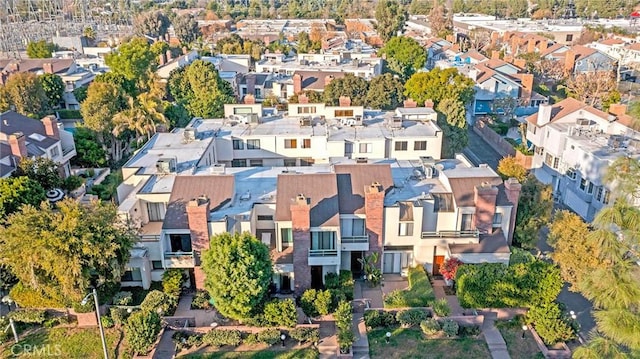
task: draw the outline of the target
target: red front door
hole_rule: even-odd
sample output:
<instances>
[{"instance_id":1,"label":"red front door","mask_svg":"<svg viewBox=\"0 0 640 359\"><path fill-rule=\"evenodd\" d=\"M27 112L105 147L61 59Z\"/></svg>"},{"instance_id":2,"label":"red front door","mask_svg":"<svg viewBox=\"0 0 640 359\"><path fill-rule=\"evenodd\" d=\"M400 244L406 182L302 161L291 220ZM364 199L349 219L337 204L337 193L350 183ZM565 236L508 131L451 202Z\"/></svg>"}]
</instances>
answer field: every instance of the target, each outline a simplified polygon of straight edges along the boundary
<instances>
[{"instance_id":1,"label":"red front door","mask_svg":"<svg viewBox=\"0 0 640 359\"><path fill-rule=\"evenodd\" d=\"M432 274L435 276L437 276L441 275L440 273L440 269L443 264L444 264L445 258L446 257L442 256L434 255L433 268Z\"/></svg>"}]
</instances>

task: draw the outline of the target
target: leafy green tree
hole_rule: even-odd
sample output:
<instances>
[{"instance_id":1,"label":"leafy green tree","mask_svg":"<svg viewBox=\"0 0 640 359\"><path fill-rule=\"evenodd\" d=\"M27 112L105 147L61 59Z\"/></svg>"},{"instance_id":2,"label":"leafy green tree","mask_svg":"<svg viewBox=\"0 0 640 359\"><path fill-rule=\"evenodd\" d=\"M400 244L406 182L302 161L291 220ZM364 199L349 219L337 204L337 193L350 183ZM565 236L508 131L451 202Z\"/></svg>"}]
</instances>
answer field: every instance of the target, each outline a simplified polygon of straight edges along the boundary
<instances>
[{"instance_id":1,"label":"leafy green tree","mask_svg":"<svg viewBox=\"0 0 640 359\"><path fill-rule=\"evenodd\" d=\"M146 82L149 77L149 73L155 71L156 66L154 53L150 51L150 47L146 39L142 38L134 38L128 42L120 45L117 52L105 55L105 62L113 73L122 75L128 80L139 82Z\"/></svg>"},{"instance_id":2,"label":"leafy green tree","mask_svg":"<svg viewBox=\"0 0 640 359\"><path fill-rule=\"evenodd\" d=\"M297 53L304 53L315 52L320 50L322 46L321 40L312 40L307 32L299 32L297 38L297 44L296 49Z\"/></svg>"},{"instance_id":3,"label":"leafy green tree","mask_svg":"<svg viewBox=\"0 0 640 359\"><path fill-rule=\"evenodd\" d=\"M143 92L135 98L129 97L127 101L127 108L115 115L113 119L115 126L113 130L114 135L118 136L125 130L130 130L136 132L136 141L138 144L145 135L149 140L156 131L157 125L165 125L169 123L163 113L164 107L161 99L157 97L151 92Z\"/></svg>"},{"instance_id":4,"label":"leafy green tree","mask_svg":"<svg viewBox=\"0 0 640 359\"><path fill-rule=\"evenodd\" d=\"M224 233L213 237L210 242L210 249L204 252L202 260L202 268L206 275L205 286L213 299L216 307L224 316L239 320L245 320L252 317L264 302L267 296L272 276L272 265L268 248L252 235L247 232L244 233Z\"/></svg>"},{"instance_id":5,"label":"leafy green tree","mask_svg":"<svg viewBox=\"0 0 640 359\"><path fill-rule=\"evenodd\" d=\"M83 30L83 36L89 40L91 42L95 41L97 35L95 30L90 26L86 26Z\"/></svg>"},{"instance_id":6,"label":"leafy green tree","mask_svg":"<svg viewBox=\"0 0 640 359\"><path fill-rule=\"evenodd\" d=\"M612 190L614 197L619 196L627 196L628 201L633 201L640 198L640 182L638 182L638 178L640 178L640 160L625 156L623 156L615 160L609 167L605 175L604 179Z\"/></svg>"},{"instance_id":7,"label":"leafy green tree","mask_svg":"<svg viewBox=\"0 0 640 359\"><path fill-rule=\"evenodd\" d=\"M217 71L212 63L199 60L195 60L191 65L172 71L168 83L168 88L171 95L177 102L186 108L190 115L194 117L213 118L218 118L223 116L224 112L224 104L229 103L234 103L235 99L233 91L228 83L221 79Z\"/></svg>"},{"instance_id":8,"label":"leafy green tree","mask_svg":"<svg viewBox=\"0 0 640 359\"><path fill-rule=\"evenodd\" d=\"M390 0L380 0L375 9L375 17L376 21L375 25L375 29L382 40L385 42L389 41L392 37L396 36L404 27L405 17L402 7L398 1Z\"/></svg>"},{"instance_id":9,"label":"leafy green tree","mask_svg":"<svg viewBox=\"0 0 640 359\"><path fill-rule=\"evenodd\" d=\"M335 106L339 104L339 100L340 96L348 96L351 100L351 105L356 106L361 106L365 104L367 94L369 87L369 82L362 77L358 77L348 72L344 77L332 80L325 88L323 94L326 104Z\"/></svg>"},{"instance_id":10,"label":"leafy green tree","mask_svg":"<svg viewBox=\"0 0 640 359\"><path fill-rule=\"evenodd\" d=\"M178 17L173 21L173 25L175 33L179 40L184 44L189 44L195 42L198 38L202 36L200 29L197 22L192 15L184 15Z\"/></svg>"},{"instance_id":11,"label":"leafy green tree","mask_svg":"<svg viewBox=\"0 0 640 359\"><path fill-rule=\"evenodd\" d=\"M82 167L87 167L91 168L96 167L102 167L106 165L106 153L98 141L98 138L95 132L85 127L76 127L76 131L74 134L77 156L76 156L70 160L74 165L78 165Z\"/></svg>"},{"instance_id":12,"label":"leafy green tree","mask_svg":"<svg viewBox=\"0 0 640 359\"><path fill-rule=\"evenodd\" d=\"M456 99L465 104L469 104L473 98L474 92L474 83L471 79L460 73L454 68L443 69L435 68L428 72L422 72L414 74L405 84L405 95L414 100L419 104L424 104L426 100L432 100L436 105L442 100L446 98Z\"/></svg>"},{"instance_id":13,"label":"leafy green tree","mask_svg":"<svg viewBox=\"0 0 640 359\"><path fill-rule=\"evenodd\" d=\"M404 99L403 91L404 91L403 85L401 81L390 74L387 73L373 78L370 82L365 101L366 105L371 108L386 110L392 110L398 107Z\"/></svg>"},{"instance_id":14,"label":"leafy green tree","mask_svg":"<svg viewBox=\"0 0 640 359\"><path fill-rule=\"evenodd\" d=\"M451 34L453 26L451 19L445 15L445 10L443 5L437 3L437 1L434 1L434 5L428 15L428 18L431 29L432 34L443 38L450 34Z\"/></svg>"},{"instance_id":15,"label":"leafy green tree","mask_svg":"<svg viewBox=\"0 0 640 359\"><path fill-rule=\"evenodd\" d=\"M509 156L504 158L499 161L497 171L504 180L511 178L515 178L522 183L526 179L527 175L527 171L521 164L517 162L516 158L512 156Z\"/></svg>"},{"instance_id":16,"label":"leafy green tree","mask_svg":"<svg viewBox=\"0 0 640 359\"><path fill-rule=\"evenodd\" d=\"M150 45L150 50L153 54L157 56L162 54L166 54L166 52L170 50L170 47L168 43L164 41L158 41Z\"/></svg>"},{"instance_id":17,"label":"leafy green tree","mask_svg":"<svg viewBox=\"0 0 640 359\"><path fill-rule=\"evenodd\" d=\"M63 99L64 89L65 91L65 86L60 76L53 74L46 73L39 76L38 79L41 85L48 100L48 106L52 108L57 108L60 104Z\"/></svg>"},{"instance_id":18,"label":"leafy green tree","mask_svg":"<svg viewBox=\"0 0 640 359\"><path fill-rule=\"evenodd\" d=\"M303 93L308 99L309 103L324 103L324 101L323 94L319 92L311 90L307 90L303 91ZM289 103L299 103L299 94L295 94L291 96L290 96L288 100Z\"/></svg>"},{"instance_id":19,"label":"leafy green tree","mask_svg":"<svg viewBox=\"0 0 640 359\"><path fill-rule=\"evenodd\" d=\"M380 51L381 55L386 56L386 68L387 70L405 80L409 79L412 75L424 67L427 57L425 49L415 40L409 37L394 37L385 44L385 45Z\"/></svg>"},{"instance_id":20,"label":"leafy green tree","mask_svg":"<svg viewBox=\"0 0 640 359\"><path fill-rule=\"evenodd\" d=\"M18 280L8 267L2 264L0 264L0 291L9 291L14 285L18 283Z\"/></svg>"},{"instance_id":21,"label":"leafy green tree","mask_svg":"<svg viewBox=\"0 0 640 359\"><path fill-rule=\"evenodd\" d=\"M140 311L132 314L127 320L124 331L126 340L128 344L135 353L141 354L145 354L150 350L157 339L161 329L161 320L158 314L154 312L144 312Z\"/></svg>"},{"instance_id":22,"label":"leafy green tree","mask_svg":"<svg viewBox=\"0 0 640 359\"><path fill-rule=\"evenodd\" d=\"M126 94L134 96L137 92L136 84L134 80L130 80L126 78L123 74L119 73L111 72L106 73L97 75L93 82L103 83L107 83L115 86L119 90Z\"/></svg>"},{"instance_id":23,"label":"leafy green tree","mask_svg":"<svg viewBox=\"0 0 640 359\"><path fill-rule=\"evenodd\" d=\"M462 102L455 98L445 98L438 103L436 108L439 114L438 119L438 124L443 131L443 137L442 156L446 158L453 158L455 154L461 152L468 143L466 116L466 110Z\"/></svg>"},{"instance_id":24,"label":"leafy green tree","mask_svg":"<svg viewBox=\"0 0 640 359\"><path fill-rule=\"evenodd\" d=\"M52 43L48 42L45 40L41 40L39 41L32 41L27 44L27 56L32 59L41 58L51 58L54 51L56 51L56 46Z\"/></svg>"},{"instance_id":25,"label":"leafy green tree","mask_svg":"<svg viewBox=\"0 0 640 359\"><path fill-rule=\"evenodd\" d=\"M2 178L0 180L0 220L8 215L9 215L18 211L22 205L28 204L34 206L38 206L41 202L46 200L45 190L42 187L37 181L25 176L18 177Z\"/></svg>"},{"instance_id":26,"label":"leafy green tree","mask_svg":"<svg viewBox=\"0 0 640 359\"><path fill-rule=\"evenodd\" d=\"M47 96L36 74L28 72L23 72L10 75L4 89L7 105L15 107L15 111L26 116L38 118L45 114L48 109L48 101Z\"/></svg>"},{"instance_id":27,"label":"leafy green tree","mask_svg":"<svg viewBox=\"0 0 640 359\"><path fill-rule=\"evenodd\" d=\"M150 12L143 13L137 16L134 20L134 31L137 35L150 37L154 39L157 39L165 35L170 25L170 22L166 15L161 11L148 11Z\"/></svg>"},{"instance_id":28,"label":"leafy green tree","mask_svg":"<svg viewBox=\"0 0 640 359\"><path fill-rule=\"evenodd\" d=\"M543 184L536 179L534 175L530 174L522 184L521 194L519 200L516 218L516 228L514 232L514 241L520 246L524 248L529 248L534 247L538 237L538 233L541 228L550 221L553 204L552 191L551 186Z\"/></svg>"},{"instance_id":29,"label":"leafy green tree","mask_svg":"<svg viewBox=\"0 0 640 359\"><path fill-rule=\"evenodd\" d=\"M121 224L116 206L111 203L93 202L89 204L82 204L70 198L57 203L55 210L45 202L39 207L28 205L22 207L22 211L8 216L6 227L0 227L0 250L3 254L1 263L8 266L23 286L38 293L41 300L54 299L68 306L81 301L90 285L94 282L102 287L107 287L119 281L129 258L129 251L136 239L135 232Z\"/></svg>"},{"instance_id":30,"label":"leafy green tree","mask_svg":"<svg viewBox=\"0 0 640 359\"><path fill-rule=\"evenodd\" d=\"M81 86L83 87L79 87L74 90L73 93L78 103L82 103L86 98L87 94L87 91L88 87L86 86Z\"/></svg>"},{"instance_id":31,"label":"leafy green tree","mask_svg":"<svg viewBox=\"0 0 640 359\"><path fill-rule=\"evenodd\" d=\"M52 160L44 157L37 157L32 159L30 158L21 160L15 174L17 176L25 176L37 182L46 190L58 188L62 185L62 179L58 170L58 164Z\"/></svg>"},{"instance_id":32,"label":"leafy green tree","mask_svg":"<svg viewBox=\"0 0 640 359\"><path fill-rule=\"evenodd\" d=\"M164 114L167 120L172 127L184 127L188 124L191 119L188 112L185 107L181 104L174 104L167 102L164 108Z\"/></svg>"},{"instance_id":33,"label":"leafy green tree","mask_svg":"<svg viewBox=\"0 0 640 359\"><path fill-rule=\"evenodd\" d=\"M640 131L640 101L634 101L629 104L628 114L633 118L632 122L630 127L637 131Z\"/></svg>"}]
</instances>

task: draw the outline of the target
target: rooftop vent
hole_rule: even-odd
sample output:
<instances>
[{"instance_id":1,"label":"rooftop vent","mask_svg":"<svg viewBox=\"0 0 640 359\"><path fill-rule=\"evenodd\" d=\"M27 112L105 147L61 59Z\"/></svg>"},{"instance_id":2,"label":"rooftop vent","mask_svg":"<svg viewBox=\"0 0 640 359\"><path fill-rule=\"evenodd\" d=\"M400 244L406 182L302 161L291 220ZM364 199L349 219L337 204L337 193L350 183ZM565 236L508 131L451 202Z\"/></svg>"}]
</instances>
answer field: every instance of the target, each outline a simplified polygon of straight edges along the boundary
<instances>
[{"instance_id":1,"label":"rooftop vent","mask_svg":"<svg viewBox=\"0 0 640 359\"><path fill-rule=\"evenodd\" d=\"M156 169L157 173L163 174L174 173L176 172L176 160L172 158L160 158L156 163Z\"/></svg>"},{"instance_id":2,"label":"rooftop vent","mask_svg":"<svg viewBox=\"0 0 640 359\"><path fill-rule=\"evenodd\" d=\"M195 128L191 127L188 127L184 129L184 133L183 134L184 138L187 142L196 141L197 131Z\"/></svg>"},{"instance_id":3,"label":"rooftop vent","mask_svg":"<svg viewBox=\"0 0 640 359\"><path fill-rule=\"evenodd\" d=\"M356 163L359 164L367 164L368 162L368 158L364 157L356 157Z\"/></svg>"},{"instance_id":4,"label":"rooftop vent","mask_svg":"<svg viewBox=\"0 0 640 359\"><path fill-rule=\"evenodd\" d=\"M225 172L225 164L213 164L212 166L211 164L210 172L213 174L224 174Z\"/></svg>"}]
</instances>

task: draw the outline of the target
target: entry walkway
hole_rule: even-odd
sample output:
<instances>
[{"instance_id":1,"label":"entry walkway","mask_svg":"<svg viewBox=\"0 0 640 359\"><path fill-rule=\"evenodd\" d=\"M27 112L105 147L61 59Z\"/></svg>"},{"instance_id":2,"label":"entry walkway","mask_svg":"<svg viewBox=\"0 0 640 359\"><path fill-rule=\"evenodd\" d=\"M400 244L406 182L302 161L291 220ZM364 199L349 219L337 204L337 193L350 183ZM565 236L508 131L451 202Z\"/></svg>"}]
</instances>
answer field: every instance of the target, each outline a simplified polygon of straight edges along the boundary
<instances>
[{"instance_id":1,"label":"entry walkway","mask_svg":"<svg viewBox=\"0 0 640 359\"><path fill-rule=\"evenodd\" d=\"M382 306L382 294L380 288L363 288L364 283L361 281L356 281L354 287L354 298L353 305L354 309L352 325L352 330L355 336L353 347L353 357L360 359L369 359L369 345L366 328L363 317L365 308L370 307L374 307L373 304Z\"/></svg>"}]
</instances>

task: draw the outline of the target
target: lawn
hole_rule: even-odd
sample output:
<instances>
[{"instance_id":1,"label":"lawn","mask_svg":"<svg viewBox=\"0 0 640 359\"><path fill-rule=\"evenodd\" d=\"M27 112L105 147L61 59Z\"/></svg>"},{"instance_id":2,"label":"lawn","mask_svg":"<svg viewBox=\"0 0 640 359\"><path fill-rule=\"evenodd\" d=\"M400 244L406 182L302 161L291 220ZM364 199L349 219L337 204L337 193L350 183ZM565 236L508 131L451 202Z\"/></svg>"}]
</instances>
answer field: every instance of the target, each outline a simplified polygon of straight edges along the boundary
<instances>
[{"instance_id":1,"label":"lawn","mask_svg":"<svg viewBox=\"0 0 640 359\"><path fill-rule=\"evenodd\" d=\"M318 352L312 348L302 348L300 349L296 349L284 352L280 351L275 351L272 349L266 349L261 351L239 352L226 352L222 351L213 353L201 354L192 354L184 356L180 356L179 358L186 359L318 359Z\"/></svg>"},{"instance_id":2,"label":"lawn","mask_svg":"<svg viewBox=\"0 0 640 359\"><path fill-rule=\"evenodd\" d=\"M507 345L508 352L512 358L533 359L540 359L544 358L532 336L531 331L526 331L524 340L522 337L521 323L515 320L511 321L504 321L496 322L496 326L502 335Z\"/></svg>"},{"instance_id":3,"label":"lawn","mask_svg":"<svg viewBox=\"0 0 640 359\"><path fill-rule=\"evenodd\" d=\"M9 344L0 350L0 357L5 358L41 357L48 355L54 355L63 358L74 358L99 359L103 358L103 351L98 328L84 329L58 327L49 329L43 328L38 329L31 334L25 337L18 343L14 345ZM109 358L131 358L132 356L127 350L124 340L120 340L121 331L114 329L106 329L107 342L110 349L109 354ZM26 352L29 347L37 349L31 356Z\"/></svg>"},{"instance_id":4,"label":"lawn","mask_svg":"<svg viewBox=\"0 0 640 359\"><path fill-rule=\"evenodd\" d=\"M434 292L428 277L422 266L418 266L410 269L408 275L409 286L408 290L390 292L386 297L384 301L385 308L421 307L426 307L431 305L435 299Z\"/></svg>"},{"instance_id":5,"label":"lawn","mask_svg":"<svg viewBox=\"0 0 640 359\"><path fill-rule=\"evenodd\" d=\"M383 328L370 331L368 334L370 354L372 359L403 358L418 358L441 359L455 358L478 359L487 359L492 357L482 336L476 339L471 338L459 339L426 339L419 329L412 328L410 329L398 328L391 330L392 335L389 344L386 344L385 337L386 332L390 329Z\"/></svg>"}]
</instances>

